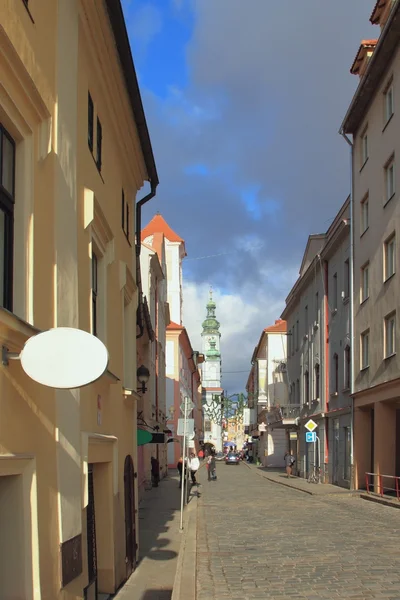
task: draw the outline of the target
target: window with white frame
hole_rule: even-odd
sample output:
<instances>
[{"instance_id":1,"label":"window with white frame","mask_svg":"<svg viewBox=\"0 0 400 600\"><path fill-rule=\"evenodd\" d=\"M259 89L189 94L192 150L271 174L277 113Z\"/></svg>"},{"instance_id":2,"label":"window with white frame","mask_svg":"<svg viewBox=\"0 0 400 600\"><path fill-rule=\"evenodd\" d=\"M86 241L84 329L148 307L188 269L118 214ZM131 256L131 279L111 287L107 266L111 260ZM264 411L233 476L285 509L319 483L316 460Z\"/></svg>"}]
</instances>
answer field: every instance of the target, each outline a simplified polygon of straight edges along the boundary
<instances>
[{"instance_id":1,"label":"window with white frame","mask_svg":"<svg viewBox=\"0 0 400 600\"><path fill-rule=\"evenodd\" d=\"M368 193L363 199L361 202L361 208L360 212L361 216L361 235L368 229L369 225L369 198Z\"/></svg>"},{"instance_id":2,"label":"window with white frame","mask_svg":"<svg viewBox=\"0 0 400 600\"><path fill-rule=\"evenodd\" d=\"M317 401L320 397L320 367L319 363L316 363L314 368L315 388L315 398Z\"/></svg>"},{"instance_id":3,"label":"window with white frame","mask_svg":"<svg viewBox=\"0 0 400 600\"><path fill-rule=\"evenodd\" d=\"M391 199L395 193L395 169L394 156L387 163L384 170L385 172L385 203Z\"/></svg>"},{"instance_id":4,"label":"window with white frame","mask_svg":"<svg viewBox=\"0 0 400 600\"><path fill-rule=\"evenodd\" d=\"M365 301L369 296L369 262L367 262L361 269L361 278L360 299L361 303Z\"/></svg>"},{"instance_id":5,"label":"window with white frame","mask_svg":"<svg viewBox=\"0 0 400 600\"><path fill-rule=\"evenodd\" d=\"M331 379L332 383L331 394L337 395L336 394L338 393L339 381L339 360L338 355L336 352L333 356L332 365L332 377Z\"/></svg>"},{"instance_id":6,"label":"window with white frame","mask_svg":"<svg viewBox=\"0 0 400 600\"><path fill-rule=\"evenodd\" d=\"M361 136L361 167L365 164L368 158L368 131L366 128Z\"/></svg>"},{"instance_id":7,"label":"window with white frame","mask_svg":"<svg viewBox=\"0 0 400 600\"><path fill-rule=\"evenodd\" d=\"M395 354L396 348L395 340L396 336L396 314L397 313L393 312L385 318L384 329L385 351L385 359Z\"/></svg>"},{"instance_id":8,"label":"window with white frame","mask_svg":"<svg viewBox=\"0 0 400 600\"><path fill-rule=\"evenodd\" d=\"M369 329L368 329L361 334L361 362L361 369L365 369L369 367L369 338L370 334Z\"/></svg>"},{"instance_id":9,"label":"window with white frame","mask_svg":"<svg viewBox=\"0 0 400 600\"><path fill-rule=\"evenodd\" d=\"M335 311L337 310L338 302L338 281L337 274L336 272L333 276L332 284L332 310Z\"/></svg>"},{"instance_id":10,"label":"window with white frame","mask_svg":"<svg viewBox=\"0 0 400 600\"><path fill-rule=\"evenodd\" d=\"M395 274L395 270L396 240L394 232L384 243L384 279L385 281Z\"/></svg>"},{"instance_id":11,"label":"window with white frame","mask_svg":"<svg viewBox=\"0 0 400 600\"><path fill-rule=\"evenodd\" d=\"M394 112L394 99L393 86L392 82L391 82L384 92L384 118L385 124L389 121Z\"/></svg>"}]
</instances>

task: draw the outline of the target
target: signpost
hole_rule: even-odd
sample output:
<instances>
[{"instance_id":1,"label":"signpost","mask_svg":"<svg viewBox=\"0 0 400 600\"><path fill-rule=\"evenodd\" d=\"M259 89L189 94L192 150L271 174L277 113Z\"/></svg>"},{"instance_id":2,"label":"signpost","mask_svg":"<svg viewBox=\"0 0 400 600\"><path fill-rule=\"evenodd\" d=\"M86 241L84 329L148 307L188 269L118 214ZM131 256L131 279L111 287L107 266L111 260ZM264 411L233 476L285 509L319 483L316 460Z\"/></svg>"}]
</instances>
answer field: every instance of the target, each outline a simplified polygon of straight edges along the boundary
<instances>
[{"instance_id":1,"label":"signpost","mask_svg":"<svg viewBox=\"0 0 400 600\"><path fill-rule=\"evenodd\" d=\"M305 428L309 431L306 432L306 442L309 443L314 443L314 469L316 466L316 445L318 442L318 455L319 453L319 442L320 442L319 438L314 430L319 426L316 422L311 419L305 424Z\"/></svg>"},{"instance_id":2,"label":"signpost","mask_svg":"<svg viewBox=\"0 0 400 600\"><path fill-rule=\"evenodd\" d=\"M180 518L180 530L183 531L183 518L184 494L184 490L186 482L186 471L189 465L187 463L185 453L186 455L186 447L187 425L187 411L189 398L185 397L183 404L184 405L183 410L184 418L183 416L183 433L182 456L183 460L182 469L181 492ZM182 421L180 418L178 421L178 436L180 430L179 425L179 421ZM182 411L182 405L181 408Z\"/></svg>"}]
</instances>

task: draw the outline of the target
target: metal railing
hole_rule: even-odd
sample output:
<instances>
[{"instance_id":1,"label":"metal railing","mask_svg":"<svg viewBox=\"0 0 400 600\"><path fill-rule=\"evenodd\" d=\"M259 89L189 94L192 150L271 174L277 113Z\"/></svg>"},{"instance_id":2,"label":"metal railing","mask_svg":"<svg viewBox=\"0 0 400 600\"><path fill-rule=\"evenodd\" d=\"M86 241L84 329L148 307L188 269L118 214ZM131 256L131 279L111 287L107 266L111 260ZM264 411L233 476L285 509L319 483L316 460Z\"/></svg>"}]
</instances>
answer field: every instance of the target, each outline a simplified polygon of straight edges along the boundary
<instances>
[{"instance_id":1,"label":"metal railing","mask_svg":"<svg viewBox=\"0 0 400 600\"><path fill-rule=\"evenodd\" d=\"M271 406L268 411L267 416L267 420L269 424L277 423L285 419L294 419L300 417L302 406L293 404L289 404L287 405L281 405Z\"/></svg>"},{"instance_id":2,"label":"metal railing","mask_svg":"<svg viewBox=\"0 0 400 600\"><path fill-rule=\"evenodd\" d=\"M400 477L381 474L379 473L373 473L365 472L366 481L366 485L367 493L376 493L382 496L387 495L393 496L395 493L398 501L400 501ZM388 485L384 485L384 480L391 480L393 488ZM370 478L372 478L372 483L370 479Z\"/></svg>"}]
</instances>

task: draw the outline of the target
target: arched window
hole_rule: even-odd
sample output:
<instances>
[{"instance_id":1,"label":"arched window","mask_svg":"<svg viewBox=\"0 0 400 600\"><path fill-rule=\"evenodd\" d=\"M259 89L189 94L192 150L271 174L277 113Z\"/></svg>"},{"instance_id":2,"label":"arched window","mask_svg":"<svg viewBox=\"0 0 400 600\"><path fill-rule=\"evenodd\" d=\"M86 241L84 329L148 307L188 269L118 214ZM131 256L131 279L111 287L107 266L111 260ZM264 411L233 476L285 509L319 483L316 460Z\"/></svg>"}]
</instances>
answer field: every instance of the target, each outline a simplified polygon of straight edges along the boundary
<instances>
[{"instance_id":1,"label":"arched window","mask_svg":"<svg viewBox=\"0 0 400 600\"><path fill-rule=\"evenodd\" d=\"M344 388L346 389L350 389L351 366L351 358L350 347L348 344L345 348L344 353Z\"/></svg>"},{"instance_id":2,"label":"arched window","mask_svg":"<svg viewBox=\"0 0 400 600\"><path fill-rule=\"evenodd\" d=\"M315 380L315 399L319 399L320 397L320 366L318 362L315 366L314 370Z\"/></svg>"},{"instance_id":3,"label":"arched window","mask_svg":"<svg viewBox=\"0 0 400 600\"><path fill-rule=\"evenodd\" d=\"M332 393L338 393L339 381L339 364L338 355L335 353L333 356L333 360L332 381Z\"/></svg>"}]
</instances>

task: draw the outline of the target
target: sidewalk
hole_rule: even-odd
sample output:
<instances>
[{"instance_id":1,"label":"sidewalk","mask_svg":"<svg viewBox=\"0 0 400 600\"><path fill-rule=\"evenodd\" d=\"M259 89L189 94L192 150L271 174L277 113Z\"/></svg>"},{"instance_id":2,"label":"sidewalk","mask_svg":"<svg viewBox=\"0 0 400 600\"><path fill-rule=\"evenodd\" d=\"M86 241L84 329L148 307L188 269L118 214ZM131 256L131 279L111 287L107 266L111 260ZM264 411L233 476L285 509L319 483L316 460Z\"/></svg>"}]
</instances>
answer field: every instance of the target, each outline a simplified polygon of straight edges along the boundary
<instances>
[{"instance_id":1,"label":"sidewalk","mask_svg":"<svg viewBox=\"0 0 400 600\"><path fill-rule=\"evenodd\" d=\"M359 495L359 492L329 484L318 484L308 483L306 479L294 476L288 479L284 469L280 469L264 467L258 467L253 464L244 463L248 468L253 470L260 476L274 483L281 485L312 495L324 496L334 494L338 495L339 494L345 495L354 494Z\"/></svg>"},{"instance_id":2,"label":"sidewalk","mask_svg":"<svg viewBox=\"0 0 400 600\"><path fill-rule=\"evenodd\" d=\"M157 488L153 488L147 492L139 506L139 561L135 571L124 585L114 597L115 600L171 600L183 534L179 531L180 519L180 490L178 486L179 478L176 470L172 469L167 477L162 480ZM185 511L185 519L187 522L189 508L192 513L197 501L192 497L191 501Z\"/></svg>"}]
</instances>

